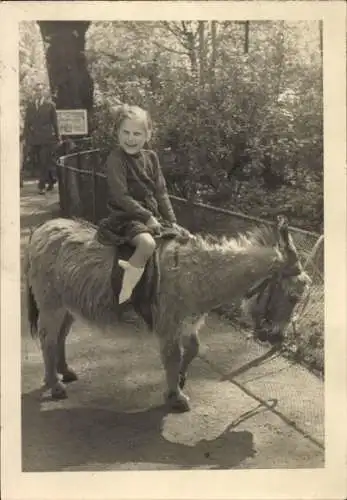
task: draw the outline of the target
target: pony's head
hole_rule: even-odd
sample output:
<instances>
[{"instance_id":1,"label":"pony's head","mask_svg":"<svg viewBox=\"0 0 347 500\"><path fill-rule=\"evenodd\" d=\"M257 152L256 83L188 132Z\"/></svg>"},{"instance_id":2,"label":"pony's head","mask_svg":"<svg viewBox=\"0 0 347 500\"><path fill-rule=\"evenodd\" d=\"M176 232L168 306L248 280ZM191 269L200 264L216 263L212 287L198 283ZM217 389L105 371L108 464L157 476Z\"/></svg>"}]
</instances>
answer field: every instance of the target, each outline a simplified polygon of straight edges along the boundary
<instances>
[{"instance_id":1,"label":"pony's head","mask_svg":"<svg viewBox=\"0 0 347 500\"><path fill-rule=\"evenodd\" d=\"M242 303L243 313L250 317L254 326L254 336L260 340L275 343L284 341L284 331L291 320L294 309L303 296L311 281L308 275L304 272L300 262L299 257L288 228L288 222L286 218L279 216L276 231L276 246L278 253L278 259L277 264L271 272L264 278L249 289Z\"/></svg>"}]
</instances>

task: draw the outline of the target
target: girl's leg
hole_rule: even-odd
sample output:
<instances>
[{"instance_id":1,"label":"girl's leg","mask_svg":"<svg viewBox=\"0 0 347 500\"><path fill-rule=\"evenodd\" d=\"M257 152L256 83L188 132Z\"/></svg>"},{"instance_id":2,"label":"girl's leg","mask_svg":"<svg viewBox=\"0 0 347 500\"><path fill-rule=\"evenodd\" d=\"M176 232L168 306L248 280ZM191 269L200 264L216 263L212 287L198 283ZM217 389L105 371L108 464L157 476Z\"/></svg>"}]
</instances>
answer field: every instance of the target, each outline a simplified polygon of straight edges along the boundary
<instances>
[{"instance_id":1,"label":"girl's leg","mask_svg":"<svg viewBox=\"0 0 347 500\"><path fill-rule=\"evenodd\" d=\"M135 251L131 258L127 261L119 260L119 264L124 270L123 282L121 291L119 297L119 303L121 304L130 298L135 287L142 277L146 263L155 250L156 244L152 236L148 233L140 233L133 238L132 243L135 247Z\"/></svg>"},{"instance_id":2,"label":"girl's leg","mask_svg":"<svg viewBox=\"0 0 347 500\"><path fill-rule=\"evenodd\" d=\"M144 268L148 260L154 252L156 245L155 241L150 233L140 233L133 238L132 245L136 248L134 253L129 260L129 264L135 267L140 268Z\"/></svg>"}]
</instances>

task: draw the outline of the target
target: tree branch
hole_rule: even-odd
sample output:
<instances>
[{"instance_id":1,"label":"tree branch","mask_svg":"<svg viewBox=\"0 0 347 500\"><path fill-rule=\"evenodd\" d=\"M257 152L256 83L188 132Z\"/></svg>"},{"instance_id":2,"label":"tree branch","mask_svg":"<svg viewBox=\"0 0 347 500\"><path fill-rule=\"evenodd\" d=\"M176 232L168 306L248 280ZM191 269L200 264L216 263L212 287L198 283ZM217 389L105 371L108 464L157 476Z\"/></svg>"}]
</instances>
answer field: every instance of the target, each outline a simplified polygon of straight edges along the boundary
<instances>
[{"instance_id":1,"label":"tree branch","mask_svg":"<svg viewBox=\"0 0 347 500\"><path fill-rule=\"evenodd\" d=\"M181 29L177 27L176 26L176 30L172 22L163 21L163 26L172 34L177 38L180 40L184 37L184 35Z\"/></svg>"},{"instance_id":2,"label":"tree branch","mask_svg":"<svg viewBox=\"0 0 347 500\"><path fill-rule=\"evenodd\" d=\"M185 21L182 21L182 24L183 30L187 38L188 37L190 39L195 40L197 39L198 31L199 33L198 27L194 33L193 29L190 30L188 29Z\"/></svg>"},{"instance_id":3,"label":"tree branch","mask_svg":"<svg viewBox=\"0 0 347 500\"><path fill-rule=\"evenodd\" d=\"M153 40L152 43L159 48L160 48L167 51L178 54L183 55L189 56L188 52L184 51L182 51L169 47L165 46L158 42Z\"/></svg>"},{"instance_id":4,"label":"tree branch","mask_svg":"<svg viewBox=\"0 0 347 500\"><path fill-rule=\"evenodd\" d=\"M175 37L185 49L190 50L191 50L192 46L190 42L190 38L194 40L195 36L192 32L188 31L185 27L185 30L181 30L180 28L174 29L172 25L174 23L165 22L164 20L163 25L171 34L175 36Z\"/></svg>"}]
</instances>

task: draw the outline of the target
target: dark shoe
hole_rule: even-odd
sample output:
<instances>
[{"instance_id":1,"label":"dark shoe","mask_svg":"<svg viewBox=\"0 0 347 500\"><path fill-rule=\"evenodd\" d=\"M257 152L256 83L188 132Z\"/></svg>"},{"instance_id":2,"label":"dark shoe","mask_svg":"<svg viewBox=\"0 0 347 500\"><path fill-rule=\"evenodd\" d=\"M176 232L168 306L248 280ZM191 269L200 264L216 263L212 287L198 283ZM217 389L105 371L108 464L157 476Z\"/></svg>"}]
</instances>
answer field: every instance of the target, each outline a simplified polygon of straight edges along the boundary
<instances>
[{"instance_id":1,"label":"dark shoe","mask_svg":"<svg viewBox=\"0 0 347 500\"><path fill-rule=\"evenodd\" d=\"M39 189L38 194L43 195L45 194L45 190L43 189Z\"/></svg>"},{"instance_id":2,"label":"dark shoe","mask_svg":"<svg viewBox=\"0 0 347 500\"><path fill-rule=\"evenodd\" d=\"M46 189L46 191L52 191L54 188L54 184L49 184Z\"/></svg>"}]
</instances>

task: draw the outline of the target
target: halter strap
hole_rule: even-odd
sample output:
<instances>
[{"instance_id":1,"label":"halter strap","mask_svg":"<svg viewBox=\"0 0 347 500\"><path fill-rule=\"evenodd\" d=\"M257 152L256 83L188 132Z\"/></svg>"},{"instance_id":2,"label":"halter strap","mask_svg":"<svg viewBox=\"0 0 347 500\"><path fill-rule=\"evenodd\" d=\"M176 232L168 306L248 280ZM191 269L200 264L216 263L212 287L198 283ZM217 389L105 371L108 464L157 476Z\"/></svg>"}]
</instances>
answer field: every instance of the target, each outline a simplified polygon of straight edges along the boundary
<instances>
[{"instance_id":1,"label":"halter strap","mask_svg":"<svg viewBox=\"0 0 347 500\"><path fill-rule=\"evenodd\" d=\"M268 275L250 288L245 294L245 298L248 299L259 293L262 293L269 284L273 281L277 280L281 277L285 278L290 277L297 276L301 274L301 270L299 266L297 266L293 269L284 269Z\"/></svg>"},{"instance_id":2,"label":"halter strap","mask_svg":"<svg viewBox=\"0 0 347 500\"><path fill-rule=\"evenodd\" d=\"M246 292L245 297L247 299L249 299L258 293L260 293L264 291L267 286L270 282L273 276L269 275L268 276L264 278L254 285Z\"/></svg>"}]
</instances>

